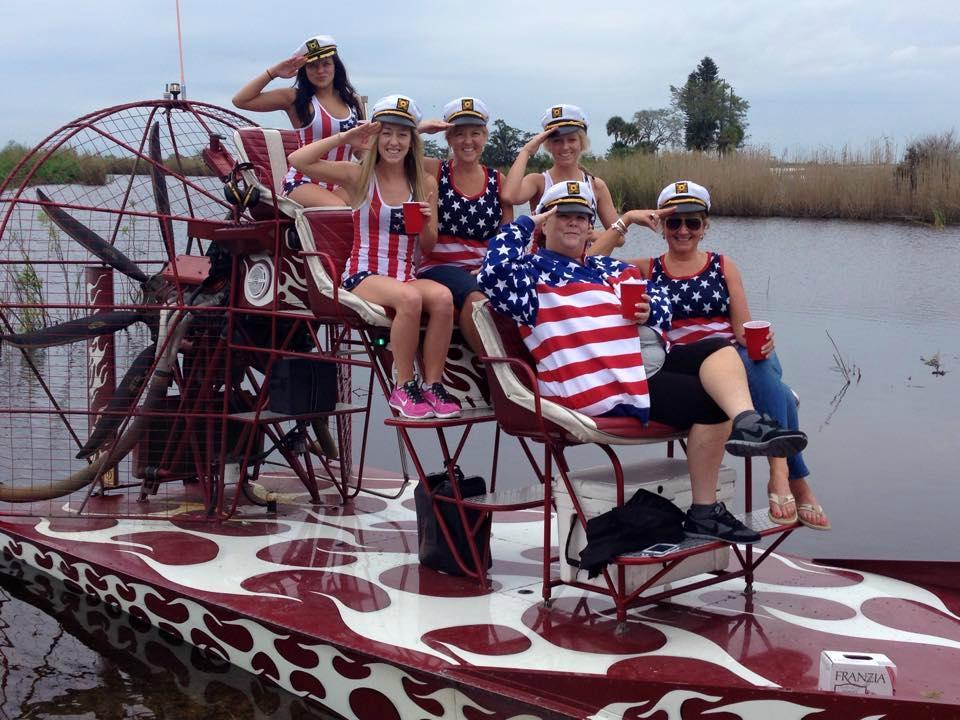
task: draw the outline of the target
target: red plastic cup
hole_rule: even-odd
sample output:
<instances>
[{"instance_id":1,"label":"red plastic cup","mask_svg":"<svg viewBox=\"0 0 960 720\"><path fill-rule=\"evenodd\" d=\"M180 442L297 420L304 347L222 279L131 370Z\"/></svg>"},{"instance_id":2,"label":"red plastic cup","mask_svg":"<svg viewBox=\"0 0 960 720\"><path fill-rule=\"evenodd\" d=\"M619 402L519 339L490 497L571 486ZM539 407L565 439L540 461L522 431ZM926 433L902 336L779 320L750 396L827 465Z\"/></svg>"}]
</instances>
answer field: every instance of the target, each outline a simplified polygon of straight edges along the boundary
<instances>
[{"instance_id":1,"label":"red plastic cup","mask_svg":"<svg viewBox=\"0 0 960 720\"><path fill-rule=\"evenodd\" d=\"M405 232L408 234L419 234L423 228L424 222L424 217L421 211L421 203L417 202L403 202L403 213Z\"/></svg>"},{"instance_id":2,"label":"red plastic cup","mask_svg":"<svg viewBox=\"0 0 960 720\"><path fill-rule=\"evenodd\" d=\"M646 291L647 282L643 280L637 281L626 281L620 284L621 294L622 315L626 319L636 321L636 315L637 311L636 304L643 302L642 296Z\"/></svg>"},{"instance_id":3,"label":"red plastic cup","mask_svg":"<svg viewBox=\"0 0 960 720\"><path fill-rule=\"evenodd\" d=\"M743 324L745 338L747 343L748 357L753 360L764 360L765 358L761 350L763 346L767 341L767 337L770 329L770 323L767 321L750 321Z\"/></svg>"}]
</instances>

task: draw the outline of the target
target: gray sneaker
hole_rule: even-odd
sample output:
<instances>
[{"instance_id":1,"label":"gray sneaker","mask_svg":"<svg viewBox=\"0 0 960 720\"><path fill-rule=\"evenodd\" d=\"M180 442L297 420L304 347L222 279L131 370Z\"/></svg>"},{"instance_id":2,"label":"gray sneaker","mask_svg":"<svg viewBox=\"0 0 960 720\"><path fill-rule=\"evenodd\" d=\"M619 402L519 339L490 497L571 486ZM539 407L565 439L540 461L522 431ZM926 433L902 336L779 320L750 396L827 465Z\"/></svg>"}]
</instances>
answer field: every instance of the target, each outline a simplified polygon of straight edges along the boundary
<instances>
[{"instance_id":1,"label":"gray sneaker","mask_svg":"<svg viewBox=\"0 0 960 720\"><path fill-rule=\"evenodd\" d=\"M689 537L712 539L720 540L731 543L753 544L761 539L760 535L746 526L726 509L724 502L717 502L709 506L693 506L688 510L684 526L684 532Z\"/></svg>"},{"instance_id":2,"label":"gray sneaker","mask_svg":"<svg viewBox=\"0 0 960 720\"><path fill-rule=\"evenodd\" d=\"M726 451L733 455L743 457L761 456L776 457L790 457L803 450L807 444L807 435L801 431L783 429L773 418L750 411L739 414L734 420L732 432L725 445Z\"/></svg>"}]
</instances>

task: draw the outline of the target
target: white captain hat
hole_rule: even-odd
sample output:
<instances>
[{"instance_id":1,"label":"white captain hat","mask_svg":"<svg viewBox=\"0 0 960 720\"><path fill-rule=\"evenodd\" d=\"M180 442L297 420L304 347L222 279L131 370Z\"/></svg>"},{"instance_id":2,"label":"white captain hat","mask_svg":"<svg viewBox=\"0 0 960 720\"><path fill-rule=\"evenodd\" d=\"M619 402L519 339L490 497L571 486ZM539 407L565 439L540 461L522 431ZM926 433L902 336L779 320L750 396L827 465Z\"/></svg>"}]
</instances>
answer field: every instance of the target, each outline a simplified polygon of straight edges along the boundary
<instances>
[{"instance_id":1,"label":"white captain hat","mask_svg":"<svg viewBox=\"0 0 960 720\"><path fill-rule=\"evenodd\" d=\"M418 126L422 118L422 113L414 100L408 96L397 94L393 94L379 99L373 106L370 120L401 125L414 128Z\"/></svg>"},{"instance_id":2,"label":"white captain hat","mask_svg":"<svg viewBox=\"0 0 960 720\"><path fill-rule=\"evenodd\" d=\"M475 125L486 125L489 118L489 112L484 102L478 98L472 97L461 97L447 103L443 109L443 120L454 125L468 124Z\"/></svg>"},{"instance_id":3,"label":"white captain hat","mask_svg":"<svg viewBox=\"0 0 960 720\"><path fill-rule=\"evenodd\" d=\"M544 130L553 130L555 135L564 135L581 130L587 132L588 123L586 115L578 106L567 104L559 104L547 108L541 119L541 124Z\"/></svg>"},{"instance_id":4,"label":"white captain hat","mask_svg":"<svg viewBox=\"0 0 960 720\"><path fill-rule=\"evenodd\" d=\"M318 35L308 39L296 50L296 54L303 56L309 61L330 57L337 54L337 49L336 42L332 36L326 35Z\"/></svg>"},{"instance_id":5,"label":"white captain hat","mask_svg":"<svg viewBox=\"0 0 960 720\"><path fill-rule=\"evenodd\" d=\"M545 191L537 207L536 212L541 213L555 207L558 213L574 213L587 214L593 217L596 212L596 203L594 195L589 185L581 181L563 181L555 184Z\"/></svg>"},{"instance_id":6,"label":"white captain hat","mask_svg":"<svg viewBox=\"0 0 960 720\"><path fill-rule=\"evenodd\" d=\"M676 213L710 212L711 202L708 190L703 186L688 180L680 180L672 183L663 188L658 198L657 207L661 209L673 207Z\"/></svg>"}]
</instances>

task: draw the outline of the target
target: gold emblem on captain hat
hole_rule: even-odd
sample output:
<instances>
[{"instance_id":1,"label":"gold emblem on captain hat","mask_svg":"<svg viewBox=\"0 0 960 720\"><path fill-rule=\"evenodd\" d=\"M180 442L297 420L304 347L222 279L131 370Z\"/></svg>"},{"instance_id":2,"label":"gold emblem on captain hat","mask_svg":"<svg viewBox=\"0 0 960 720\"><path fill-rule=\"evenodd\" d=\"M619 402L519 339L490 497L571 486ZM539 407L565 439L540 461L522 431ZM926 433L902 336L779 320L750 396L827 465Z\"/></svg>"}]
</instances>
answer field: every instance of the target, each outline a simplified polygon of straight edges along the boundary
<instances>
[{"instance_id":1,"label":"gold emblem on captain hat","mask_svg":"<svg viewBox=\"0 0 960 720\"><path fill-rule=\"evenodd\" d=\"M401 97L397 99L397 103L396 107L397 109L405 112L409 112L409 107L410 101L406 98Z\"/></svg>"},{"instance_id":2,"label":"gold emblem on captain hat","mask_svg":"<svg viewBox=\"0 0 960 720\"><path fill-rule=\"evenodd\" d=\"M315 39L311 38L306 42L307 54L312 54L318 52L320 49L320 43Z\"/></svg>"},{"instance_id":3,"label":"gold emblem on captain hat","mask_svg":"<svg viewBox=\"0 0 960 720\"><path fill-rule=\"evenodd\" d=\"M563 110L562 106L558 106L551 109L551 115L553 119L561 118L563 114Z\"/></svg>"},{"instance_id":4,"label":"gold emblem on captain hat","mask_svg":"<svg viewBox=\"0 0 960 720\"><path fill-rule=\"evenodd\" d=\"M461 109L465 111L474 111L474 102L472 98L464 98L461 103Z\"/></svg>"},{"instance_id":5,"label":"gold emblem on captain hat","mask_svg":"<svg viewBox=\"0 0 960 720\"><path fill-rule=\"evenodd\" d=\"M580 183L577 181L569 181L566 186L568 195L580 195Z\"/></svg>"},{"instance_id":6,"label":"gold emblem on captain hat","mask_svg":"<svg viewBox=\"0 0 960 720\"><path fill-rule=\"evenodd\" d=\"M689 193L688 186L688 182L675 182L675 192L678 194L685 193Z\"/></svg>"}]
</instances>

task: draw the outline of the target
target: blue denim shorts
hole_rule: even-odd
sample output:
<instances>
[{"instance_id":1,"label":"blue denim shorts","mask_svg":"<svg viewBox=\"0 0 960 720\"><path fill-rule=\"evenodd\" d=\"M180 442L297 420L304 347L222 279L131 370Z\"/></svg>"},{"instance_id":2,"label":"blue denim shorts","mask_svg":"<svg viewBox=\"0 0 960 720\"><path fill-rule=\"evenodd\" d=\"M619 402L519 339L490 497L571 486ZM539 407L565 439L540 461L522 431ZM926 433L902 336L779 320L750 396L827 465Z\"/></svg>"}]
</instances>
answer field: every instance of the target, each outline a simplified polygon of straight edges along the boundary
<instances>
[{"instance_id":1,"label":"blue denim shorts","mask_svg":"<svg viewBox=\"0 0 960 720\"><path fill-rule=\"evenodd\" d=\"M421 270L418 274L419 279L428 279L443 285L449 289L453 297L454 307L458 310L462 308L467 298L471 292L482 292L478 285L476 277L464 268L451 265L441 265Z\"/></svg>"}]
</instances>

